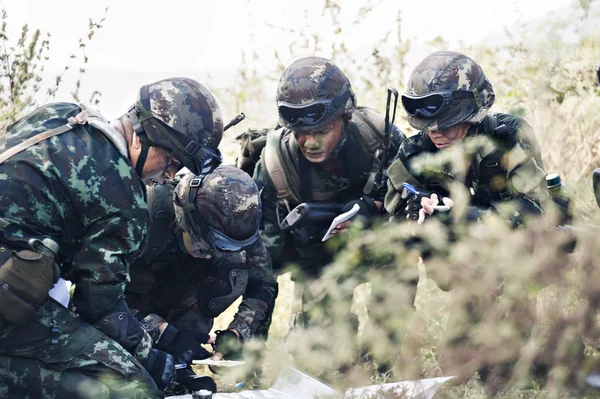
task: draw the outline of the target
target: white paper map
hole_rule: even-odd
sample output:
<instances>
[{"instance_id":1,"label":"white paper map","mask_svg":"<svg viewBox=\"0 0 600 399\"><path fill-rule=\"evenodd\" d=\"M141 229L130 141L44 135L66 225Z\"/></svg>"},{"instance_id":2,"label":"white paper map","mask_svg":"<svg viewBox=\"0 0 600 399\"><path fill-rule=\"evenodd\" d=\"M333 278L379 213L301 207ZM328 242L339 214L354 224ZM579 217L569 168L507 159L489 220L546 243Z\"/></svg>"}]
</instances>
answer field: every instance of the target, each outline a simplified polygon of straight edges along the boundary
<instances>
[{"instance_id":1,"label":"white paper map","mask_svg":"<svg viewBox=\"0 0 600 399\"><path fill-rule=\"evenodd\" d=\"M224 367L234 367L242 365L246 364L245 363L245 361L225 360L220 360L204 359L202 360L194 360L193 359L192 364L197 365L206 365Z\"/></svg>"},{"instance_id":2,"label":"white paper map","mask_svg":"<svg viewBox=\"0 0 600 399\"><path fill-rule=\"evenodd\" d=\"M439 388L442 384L453 377L444 377L384 384L350 389L343 394L335 390L319 380L286 365L280 373L272 387L266 390L251 390L232 393L219 393L213 394L213 399L285 399L289 398L304 399L372 399L386 395L392 395L408 399L432 399ZM191 399L193 395L184 395L182 396L171 396L170 399Z\"/></svg>"}]
</instances>

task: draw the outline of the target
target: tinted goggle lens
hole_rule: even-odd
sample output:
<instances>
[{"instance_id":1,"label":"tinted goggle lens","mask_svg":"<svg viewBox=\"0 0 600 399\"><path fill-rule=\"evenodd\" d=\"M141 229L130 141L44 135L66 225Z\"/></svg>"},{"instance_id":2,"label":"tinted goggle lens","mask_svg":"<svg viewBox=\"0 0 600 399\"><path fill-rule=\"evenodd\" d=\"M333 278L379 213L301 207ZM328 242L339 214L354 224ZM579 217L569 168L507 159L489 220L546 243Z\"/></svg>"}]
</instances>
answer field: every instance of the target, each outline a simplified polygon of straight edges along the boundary
<instances>
[{"instance_id":1,"label":"tinted goggle lens","mask_svg":"<svg viewBox=\"0 0 600 399\"><path fill-rule=\"evenodd\" d=\"M239 252L243 250L253 244L258 238L258 230L250 237L248 239L241 241L234 240L226 236L217 230L210 228L210 233L208 238L211 243L211 247L218 252L228 253Z\"/></svg>"},{"instance_id":2,"label":"tinted goggle lens","mask_svg":"<svg viewBox=\"0 0 600 399\"><path fill-rule=\"evenodd\" d=\"M306 107L298 108L290 107L283 105L279 106L279 113L282 119L291 126L295 126L299 124L310 125L316 124L326 116L327 108L325 104L318 103L320 104L313 104Z\"/></svg>"},{"instance_id":3,"label":"tinted goggle lens","mask_svg":"<svg viewBox=\"0 0 600 399\"><path fill-rule=\"evenodd\" d=\"M418 98L413 98L403 95L402 100L403 107L410 116L415 116L420 115L424 117L433 117L439 113L444 107L444 96L440 94L432 94L430 95Z\"/></svg>"}]
</instances>

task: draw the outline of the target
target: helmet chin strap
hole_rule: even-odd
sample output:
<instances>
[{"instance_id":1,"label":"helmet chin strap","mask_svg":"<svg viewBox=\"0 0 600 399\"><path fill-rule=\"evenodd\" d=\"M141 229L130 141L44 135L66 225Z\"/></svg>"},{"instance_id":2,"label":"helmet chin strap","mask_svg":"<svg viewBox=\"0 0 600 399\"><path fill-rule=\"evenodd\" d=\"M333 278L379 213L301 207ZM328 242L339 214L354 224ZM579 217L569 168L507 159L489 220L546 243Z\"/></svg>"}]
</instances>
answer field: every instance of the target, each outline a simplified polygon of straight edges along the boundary
<instances>
[{"instance_id":1,"label":"helmet chin strap","mask_svg":"<svg viewBox=\"0 0 600 399\"><path fill-rule=\"evenodd\" d=\"M142 175L145 164L148 154L150 145L148 139L147 135L139 119L136 109L135 105L132 105L128 111L127 115L131 122L133 131L138 137L142 145L140 154L136 162L135 169L136 173L140 179L142 179Z\"/></svg>"},{"instance_id":2,"label":"helmet chin strap","mask_svg":"<svg viewBox=\"0 0 600 399\"><path fill-rule=\"evenodd\" d=\"M136 162L135 169L136 172L140 179L142 179L143 168L144 168L150 146L146 137L144 136L139 136L142 145L140 154Z\"/></svg>"}]
</instances>

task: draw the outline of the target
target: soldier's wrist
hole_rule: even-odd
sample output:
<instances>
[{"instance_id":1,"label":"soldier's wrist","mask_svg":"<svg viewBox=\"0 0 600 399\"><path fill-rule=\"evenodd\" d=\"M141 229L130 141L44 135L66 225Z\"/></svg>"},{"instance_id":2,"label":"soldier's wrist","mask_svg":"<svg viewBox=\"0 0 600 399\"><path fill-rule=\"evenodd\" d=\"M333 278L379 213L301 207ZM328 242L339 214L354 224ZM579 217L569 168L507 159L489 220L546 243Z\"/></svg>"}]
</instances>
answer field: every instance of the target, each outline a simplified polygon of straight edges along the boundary
<instances>
[{"instance_id":1,"label":"soldier's wrist","mask_svg":"<svg viewBox=\"0 0 600 399\"><path fill-rule=\"evenodd\" d=\"M134 357L141 361L145 361L147 358L153 346L153 341L150 335L145 331L142 338L137 346L133 352Z\"/></svg>"}]
</instances>

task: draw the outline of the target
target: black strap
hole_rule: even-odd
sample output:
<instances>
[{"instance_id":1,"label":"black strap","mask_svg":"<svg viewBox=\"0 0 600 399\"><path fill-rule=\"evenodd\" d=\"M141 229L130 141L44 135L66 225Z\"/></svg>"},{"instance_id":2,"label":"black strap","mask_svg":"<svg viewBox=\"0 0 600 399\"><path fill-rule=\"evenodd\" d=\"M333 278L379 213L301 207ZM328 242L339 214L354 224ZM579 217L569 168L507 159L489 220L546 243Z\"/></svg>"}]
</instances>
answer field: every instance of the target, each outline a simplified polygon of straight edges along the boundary
<instances>
[{"instance_id":1,"label":"black strap","mask_svg":"<svg viewBox=\"0 0 600 399\"><path fill-rule=\"evenodd\" d=\"M136 162L135 169L135 170L137 174L140 179L142 178L143 169L146 161L150 146L148 142L147 137L143 136L138 137L141 141L142 146L140 154Z\"/></svg>"}]
</instances>

